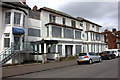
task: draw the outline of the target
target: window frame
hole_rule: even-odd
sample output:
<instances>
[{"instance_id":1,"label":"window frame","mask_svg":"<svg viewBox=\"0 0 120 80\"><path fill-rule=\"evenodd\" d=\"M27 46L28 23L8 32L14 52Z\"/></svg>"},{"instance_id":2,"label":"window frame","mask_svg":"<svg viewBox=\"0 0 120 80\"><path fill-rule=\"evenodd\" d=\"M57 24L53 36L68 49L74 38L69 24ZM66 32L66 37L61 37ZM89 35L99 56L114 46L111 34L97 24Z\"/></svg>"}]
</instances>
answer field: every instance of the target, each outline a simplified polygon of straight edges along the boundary
<instances>
[{"instance_id":1,"label":"window frame","mask_svg":"<svg viewBox=\"0 0 120 80\"><path fill-rule=\"evenodd\" d=\"M5 24L11 24L11 12L5 12L5 19ZM9 19L8 18L7 14L6 16L7 13L10 13L9 18ZM9 21L9 23L7 23L8 21L6 20L10 20ZM6 18L7 18L7 19L6 19Z\"/></svg>"}]
</instances>

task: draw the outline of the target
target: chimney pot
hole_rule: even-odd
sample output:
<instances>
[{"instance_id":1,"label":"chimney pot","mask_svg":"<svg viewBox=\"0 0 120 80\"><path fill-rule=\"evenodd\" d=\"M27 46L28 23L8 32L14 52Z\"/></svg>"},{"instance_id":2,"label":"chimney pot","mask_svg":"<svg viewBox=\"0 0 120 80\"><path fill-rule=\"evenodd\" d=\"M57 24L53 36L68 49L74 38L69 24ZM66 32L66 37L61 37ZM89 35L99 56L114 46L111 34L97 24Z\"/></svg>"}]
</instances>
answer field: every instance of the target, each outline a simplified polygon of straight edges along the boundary
<instances>
[{"instance_id":1,"label":"chimney pot","mask_svg":"<svg viewBox=\"0 0 120 80\"><path fill-rule=\"evenodd\" d=\"M38 6L37 8L36 4L33 8L34 11L37 11Z\"/></svg>"},{"instance_id":2,"label":"chimney pot","mask_svg":"<svg viewBox=\"0 0 120 80\"><path fill-rule=\"evenodd\" d=\"M116 28L114 28L113 27L112 32L116 32Z\"/></svg>"}]
</instances>

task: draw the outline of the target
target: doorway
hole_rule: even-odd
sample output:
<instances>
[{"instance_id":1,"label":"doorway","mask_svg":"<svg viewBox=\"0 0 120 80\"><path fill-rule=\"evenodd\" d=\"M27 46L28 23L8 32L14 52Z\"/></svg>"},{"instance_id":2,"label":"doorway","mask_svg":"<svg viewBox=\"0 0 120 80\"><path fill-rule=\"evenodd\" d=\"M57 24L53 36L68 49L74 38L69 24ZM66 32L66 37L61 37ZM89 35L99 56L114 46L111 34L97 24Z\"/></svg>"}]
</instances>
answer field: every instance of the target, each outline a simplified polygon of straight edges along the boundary
<instances>
[{"instance_id":1,"label":"doorway","mask_svg":"<svg viewBox=\"0 0 120 80\"><path fill-rule=\"evenodd\" d=\"M16 50L20 50L20 44L21 36L15 35L14 36L14 49Z\"/></svg>"},{"instance_id":2,"label":"doorway","mask_svg":"<svg viewBox=\"0 0 120 80\"><path fill-rule=\"evenodd\" d=\"M66 45L65 48L65 57L69 57L73 55L73 49L72 51L73 46L71 45Z\"/></svg>"}]
</instances>

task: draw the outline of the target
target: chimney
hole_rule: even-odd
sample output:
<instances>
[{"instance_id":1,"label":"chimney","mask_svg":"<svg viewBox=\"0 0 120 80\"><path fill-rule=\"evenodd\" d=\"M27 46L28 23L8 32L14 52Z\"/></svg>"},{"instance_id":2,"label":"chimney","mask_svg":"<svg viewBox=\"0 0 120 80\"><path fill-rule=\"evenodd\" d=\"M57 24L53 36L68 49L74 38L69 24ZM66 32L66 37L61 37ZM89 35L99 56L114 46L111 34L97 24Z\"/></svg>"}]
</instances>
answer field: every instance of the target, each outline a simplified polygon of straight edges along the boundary
<instances>
[{"instance_id":1,"label":"chimney","mask_svg":"<svg viewBox=\"0 0 120 80\"><path fill-rule=\"evenodd\" d=\"M37 11L38 6L37 8L36 4L33 8L34 11Z\"/></svg>"},{"instance_id":2,"label":"chimney","mask_svg":"<svg viewBox=\"0 0 120 80\"><path fill-rule=\"evenodd\" d=\"M25 4L26 4L26 0L20 0Z\"/></svg>"},{"instance_id":3,"label":"chimney","mask_svg":"<svg viewBox=\"0 0 120 80\"><path fill-rule=\"evenodd\" d=\"M116 28L114 28L113 27L112 32L116 32Z\"/></svg>"}]
</instances>

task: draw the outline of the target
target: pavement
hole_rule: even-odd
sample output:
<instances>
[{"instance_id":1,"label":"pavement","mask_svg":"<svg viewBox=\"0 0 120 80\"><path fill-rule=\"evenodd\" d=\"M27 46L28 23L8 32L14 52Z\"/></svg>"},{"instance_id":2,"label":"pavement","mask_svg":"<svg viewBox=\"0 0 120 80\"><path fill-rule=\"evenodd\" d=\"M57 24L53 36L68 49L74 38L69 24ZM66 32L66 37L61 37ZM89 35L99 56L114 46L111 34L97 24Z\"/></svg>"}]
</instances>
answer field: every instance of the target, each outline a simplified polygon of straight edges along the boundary
<instances>
[{"instance_id":1,"label":"pavement","mask_svg":"<svg viewBox=\"0 0 120 80\"><path fill-rule=\"evenodd\" d=\"M104 60L103 62L99 63L95 63L91 65L87 64L85 64L77 65L76 60L71 60L59 62L55 62L44 64L39 64L25 65L19 66L7 67L3 67L3 78L118 78L118 59L114 59L110 60Z\"/></svg>"}]
</instances>

